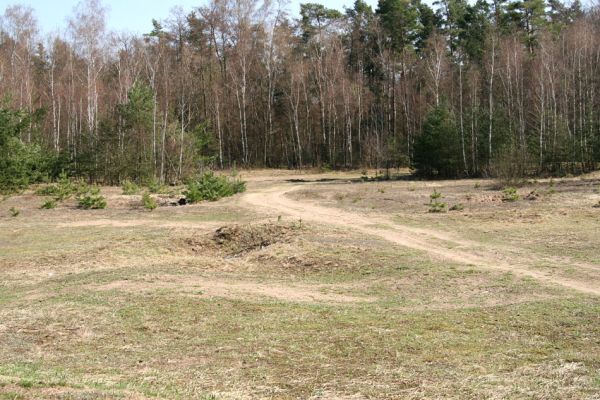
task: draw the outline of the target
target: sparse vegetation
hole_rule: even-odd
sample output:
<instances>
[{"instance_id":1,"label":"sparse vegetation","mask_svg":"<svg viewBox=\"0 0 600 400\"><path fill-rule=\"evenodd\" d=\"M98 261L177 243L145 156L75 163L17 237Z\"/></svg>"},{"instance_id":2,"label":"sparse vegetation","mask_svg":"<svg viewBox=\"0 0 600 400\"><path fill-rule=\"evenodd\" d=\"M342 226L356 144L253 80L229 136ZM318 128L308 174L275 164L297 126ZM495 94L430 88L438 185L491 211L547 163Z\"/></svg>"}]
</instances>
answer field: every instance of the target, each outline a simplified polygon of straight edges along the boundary
<instances>
[{"instance_id":1,"label":"sparse vegetation","mask_svg":"<svg viewBox=\"0 0 600 400\"><path fill-rule=\"evenodd\" d=\"M16 217L20 215L20 210L16 209L15 207L11 207L9 210L11 217Z\"/></svg>"}]
</instances>

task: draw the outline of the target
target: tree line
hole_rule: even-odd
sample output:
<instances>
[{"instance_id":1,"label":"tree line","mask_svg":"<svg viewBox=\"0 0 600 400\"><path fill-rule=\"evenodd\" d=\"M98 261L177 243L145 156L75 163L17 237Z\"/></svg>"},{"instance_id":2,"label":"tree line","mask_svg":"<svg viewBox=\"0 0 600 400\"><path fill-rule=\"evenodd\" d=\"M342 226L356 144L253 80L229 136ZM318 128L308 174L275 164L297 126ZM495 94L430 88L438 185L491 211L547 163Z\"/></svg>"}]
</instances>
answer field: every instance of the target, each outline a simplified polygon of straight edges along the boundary
<instances>
[{"instance_id":1,"label":"tree line","mask_svg":"<svg viewBox=\"0 0 600 400\"><path fill-rule=\"evenodd\" d=\"M583 8L577 0L569 4L556 0L438 0L432 8L420 0L380 0L375 10L361 0L342 12L316 3L302 3L299 18L292 18L282 4L264 0L212 0L188 13L177 7L165 19L153 20L153 30L142 35L110 32L106 29L106 9L100 0L83 0L75 9L64 32L41 35L33 9L17 5L6 8L0 24L0 155L6 155L0 165L4 171L20 168L55 174L63 171L112 184L126 179L177 182L204 168L325 166L330 168L411 166L428 175L446 177L492 175L508 170L518 173L594 168L600 160L600 7ZM21 153L29 160L25 164L17 162Z\"/></svg>"}]
</instances>

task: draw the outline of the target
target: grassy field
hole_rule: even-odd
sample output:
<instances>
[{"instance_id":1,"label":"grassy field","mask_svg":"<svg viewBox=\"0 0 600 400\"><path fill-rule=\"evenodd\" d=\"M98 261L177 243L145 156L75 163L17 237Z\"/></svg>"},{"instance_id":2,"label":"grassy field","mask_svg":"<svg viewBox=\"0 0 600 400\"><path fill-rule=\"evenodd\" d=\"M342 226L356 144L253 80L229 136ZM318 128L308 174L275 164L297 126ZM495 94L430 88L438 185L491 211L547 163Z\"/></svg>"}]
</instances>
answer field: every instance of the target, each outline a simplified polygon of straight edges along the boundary
<instances>
[{"instance_id":1,"label":"grassy field","mask_svg":"<svg viewBox=\"0 0 600 400\"><path fill-rule=\"evenodd\" d=\"M536 200L502 201L502 193L489 181L420 182L416 181L360 182L360 174L296 175L283 171L247 173L248 193L216 202L182 207L161 207L151 213L140 208L140 196L123 196L118 188L102 188L108 202L107 210L83 211L68 201L52 211L38 209L43 199L28 192L0 202L0 399L470 399L600 399L600 298L593 289L600 291L600 214L597 176L532 183L518 191L525 198L534 190L540 193ZM449 206L462 202L464 210L438 214L428 213L429 195L435 186ZM269 202L260 207L249 200L260 194L281 194L288 209ZM420 237L403 245L385 239L387 230ZM331 209L332 221L322 218L310 205ZM582 290L560 284L562 280L581 284ZM493 268L495 264L519 265L519 269ZM445 250L431 253L423 243ZM460 262L465 253L479 257ZM13 207L21 211L16 218L8 210ZM539 272L551 280L537 279Z\"/></svg>"}]
</instances>

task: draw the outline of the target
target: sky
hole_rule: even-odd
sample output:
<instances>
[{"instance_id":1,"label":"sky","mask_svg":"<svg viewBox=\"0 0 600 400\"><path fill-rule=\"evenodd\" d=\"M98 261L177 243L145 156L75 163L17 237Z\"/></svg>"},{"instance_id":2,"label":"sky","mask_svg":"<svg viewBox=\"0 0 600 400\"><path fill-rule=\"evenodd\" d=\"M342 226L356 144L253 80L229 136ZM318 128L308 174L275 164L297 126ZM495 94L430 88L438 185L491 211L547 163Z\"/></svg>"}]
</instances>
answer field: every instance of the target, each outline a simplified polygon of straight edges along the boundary
<instances>
[{"instance_id":1,"label":"sky","mask_svg":"<svg viewBox=\"0 0 600 400\"><path fill-rule=\"evenodd\" d=\"M181 6L185 11L205 4L207 0L103 0L103 4L107 6L109 10L107 20L109 29L117 31L125 31L133 33L146 33L152 30L152 19L163 19L167 18L171 9L176 6ZM43 32L63 31L67 25L66 20L72 13L73 8L80 0L0 0L0 16L8 6L19 4L32 7L36 12L36 16ZM319 2L330 8L342 10L344 6L349 7L353 5L354 0L290 0L289 9L292 16L297 16L299 12L299 3L304 2ZM377 0L365 0L375 8Z\"/></svg>"}]
</instances>

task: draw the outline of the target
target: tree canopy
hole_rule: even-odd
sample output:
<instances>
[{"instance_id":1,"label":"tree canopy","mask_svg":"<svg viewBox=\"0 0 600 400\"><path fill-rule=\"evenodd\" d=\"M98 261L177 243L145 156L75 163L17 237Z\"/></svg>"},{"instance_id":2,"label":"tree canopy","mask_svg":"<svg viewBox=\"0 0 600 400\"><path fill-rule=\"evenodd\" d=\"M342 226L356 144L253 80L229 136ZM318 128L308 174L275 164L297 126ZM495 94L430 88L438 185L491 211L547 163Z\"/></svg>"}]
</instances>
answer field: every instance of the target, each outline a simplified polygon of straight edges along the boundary
<instances>
[{"instance_id":1,"label":"tree canopy","mask_svg":"<svg viewBox=\"0 0 600 400\"><path fill-rule=\"evenodd\" d=\"M356 0L351 8L337 11L319 3L302 3L298 19L274 2L213 0L187 14L181 8L152 20L152 30L141 36L107 31L105 9L100 0L82 0L63 34L41 35L32 9L24 6L7 7L0 24L0 92L4 97L0 119L1 174L6 185L15 185L10 175L23 182L37 180L40 170L49 175L62 170L103 182L155 179L165 182L181 181L207 167L302 167L415 166L435 174L476 176L494 174L494 165L508 153L525 171L558 173L591 170L600 162L600 88L598 59L600 52L600 13L597 6L584 8L579 2L564 3L559 0L439 0L431 6L419 0L380 0L374 10L364 0Z\"/></svg>"}]
</instances>

